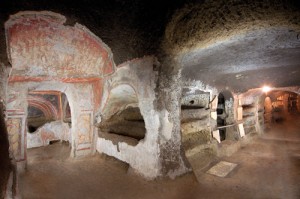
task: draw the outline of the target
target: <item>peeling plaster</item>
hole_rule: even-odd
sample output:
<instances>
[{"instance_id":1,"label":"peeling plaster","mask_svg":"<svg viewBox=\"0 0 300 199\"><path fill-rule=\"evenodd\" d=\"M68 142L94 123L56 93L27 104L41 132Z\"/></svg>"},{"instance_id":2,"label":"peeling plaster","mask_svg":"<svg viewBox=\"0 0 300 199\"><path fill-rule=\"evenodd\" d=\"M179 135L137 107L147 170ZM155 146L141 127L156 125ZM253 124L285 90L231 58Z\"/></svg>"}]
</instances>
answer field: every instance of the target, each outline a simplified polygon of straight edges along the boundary
<instances>
[{"instance_id":1,"label":"peeling plaster","mask_svg":"<svg viewBox=\"0 0 300 199\"><path fill-rule=\"evenodd\" d=\"M55 140L59 140L68 141L70 144L72 140L70 128L69 128L67 123L64 123L60 121L57 121L53 122L47 123L41 127L36 131L33 133L28 133L27 131L27 148L30 148L44 146L49 145L49 142Z\"/></svg>"}]
</instances>

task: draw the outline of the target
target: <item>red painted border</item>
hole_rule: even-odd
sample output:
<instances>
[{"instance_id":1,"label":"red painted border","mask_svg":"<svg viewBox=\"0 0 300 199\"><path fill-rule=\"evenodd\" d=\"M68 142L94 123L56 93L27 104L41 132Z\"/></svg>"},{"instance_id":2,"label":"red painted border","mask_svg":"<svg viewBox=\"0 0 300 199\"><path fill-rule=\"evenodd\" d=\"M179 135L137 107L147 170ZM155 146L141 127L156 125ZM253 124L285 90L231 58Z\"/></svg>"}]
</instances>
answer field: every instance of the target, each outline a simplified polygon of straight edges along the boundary
<instances>
[{"instance_id":1,"label":"red painted border","mask_svg":"<svg viewBox=\"0 0 300 199\"><path fill-rule=\"evenodd\" d=\"M8 81L9 83L20 82L35 82L50 81L54 80L67 83L79 83L92 82L96 81L101 80L101 77L96 77L78 78L64 78L46 77L38 77L20 76L11 76L13 77L9 77Z\"/></svg>"}]
</instances>

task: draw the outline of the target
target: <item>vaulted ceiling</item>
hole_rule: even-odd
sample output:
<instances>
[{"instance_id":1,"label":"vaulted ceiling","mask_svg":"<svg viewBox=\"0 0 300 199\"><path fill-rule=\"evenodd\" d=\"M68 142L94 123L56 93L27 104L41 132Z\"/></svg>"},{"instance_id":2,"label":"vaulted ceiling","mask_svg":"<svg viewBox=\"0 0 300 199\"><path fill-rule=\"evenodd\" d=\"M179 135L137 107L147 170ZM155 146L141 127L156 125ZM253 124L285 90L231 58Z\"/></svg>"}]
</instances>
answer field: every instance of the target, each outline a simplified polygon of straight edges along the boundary
<instances>
[{"instance_id":1,"label":"vaulted ceiling","mask_svg":"<svg viewBox=\"0 0 300 199\"><path fill-rule=\"evenodd\" d=\"M3 23L7 20L10 14L26 10L47 10L59 13L67 17L67 24L72 25L77 22L84 25L100 38L111 48L116 64L135 58L153 54L159 57L163 54L170 54L178 58L178 64L182 69L183 80L199 80L207 84L221 88L230 88L236 91L241 92L267 84L277 87L300 85L300 3L295 0L278 0L274 1L264 0L174 0L170 2L161 1L115 0L83 0L79 2L70 0L54 1L42 0L38 1L22 0L3 0L0 4L0 21L2 25L0 31L0 62L7 63L4 29Z\"/></svg>"}]
</instances>

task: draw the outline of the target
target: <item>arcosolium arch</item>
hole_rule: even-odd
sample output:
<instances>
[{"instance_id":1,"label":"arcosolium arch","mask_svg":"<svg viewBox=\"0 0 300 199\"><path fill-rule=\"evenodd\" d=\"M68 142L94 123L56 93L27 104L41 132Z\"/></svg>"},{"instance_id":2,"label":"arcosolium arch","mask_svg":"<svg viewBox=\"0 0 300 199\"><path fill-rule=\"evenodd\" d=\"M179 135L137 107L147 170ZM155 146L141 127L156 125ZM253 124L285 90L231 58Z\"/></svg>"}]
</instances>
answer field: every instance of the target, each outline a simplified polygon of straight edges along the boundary
<instances>
[{"instance_id":1,"label":"arcosolium arch","mask_svg":"<svg viewBox=\"0 0 300 199\"><path fill-rule=\"evenodd\" d=\"M144 139L146 133L145 124L144 120L139 108L138 103L138 98L136 92L133 87L128 84L121 84L117 85L110 90L108 98L102 111L102 115L101 122L99 125L100 131L99 136L102 137L108 136L109 137L113 136L115 139L119 139L132 145L136 145L140 139Z\"/></svg>"},{"instance_id":2,"label":"arcosolium arch","mask_svg":"<svg viewBox=\"0 0 300 199\"><path fill-rule=\"evenodd\" d=\"M67 141L71 144L71 125L68 125L65 121L65 107L69 104L68 99L64 93L59 91L49 90L36 90L28 92L27 102L28 100L27 123L28 128L27 131L27 148L37 147L41 146L45 146L54 141L58 140L62 140ZM71 110L69 114L70 119L71 117ZM71 123L71 118L68 122Z\"/></svg>"}]
</instances>

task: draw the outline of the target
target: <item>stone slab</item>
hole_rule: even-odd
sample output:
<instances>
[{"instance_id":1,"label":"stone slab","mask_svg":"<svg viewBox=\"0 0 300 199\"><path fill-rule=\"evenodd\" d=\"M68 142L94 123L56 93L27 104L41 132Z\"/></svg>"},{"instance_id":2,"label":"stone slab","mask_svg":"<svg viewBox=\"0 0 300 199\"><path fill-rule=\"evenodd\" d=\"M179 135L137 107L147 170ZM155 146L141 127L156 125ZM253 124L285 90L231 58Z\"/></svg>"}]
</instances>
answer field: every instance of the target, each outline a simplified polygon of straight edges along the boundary
<instances>
[{"instance_id":1,"label":"stone slab","mask_svg":"<svg viewBox=\"0 0 300 199\"><path fill-rule=\"evenodd\" d=\"M226 177L237 165L238 164L222 161L219 162L219 163L212 167L206 172L209 174L210 174L220 177Z\"/></svg>"}]
</instances>

